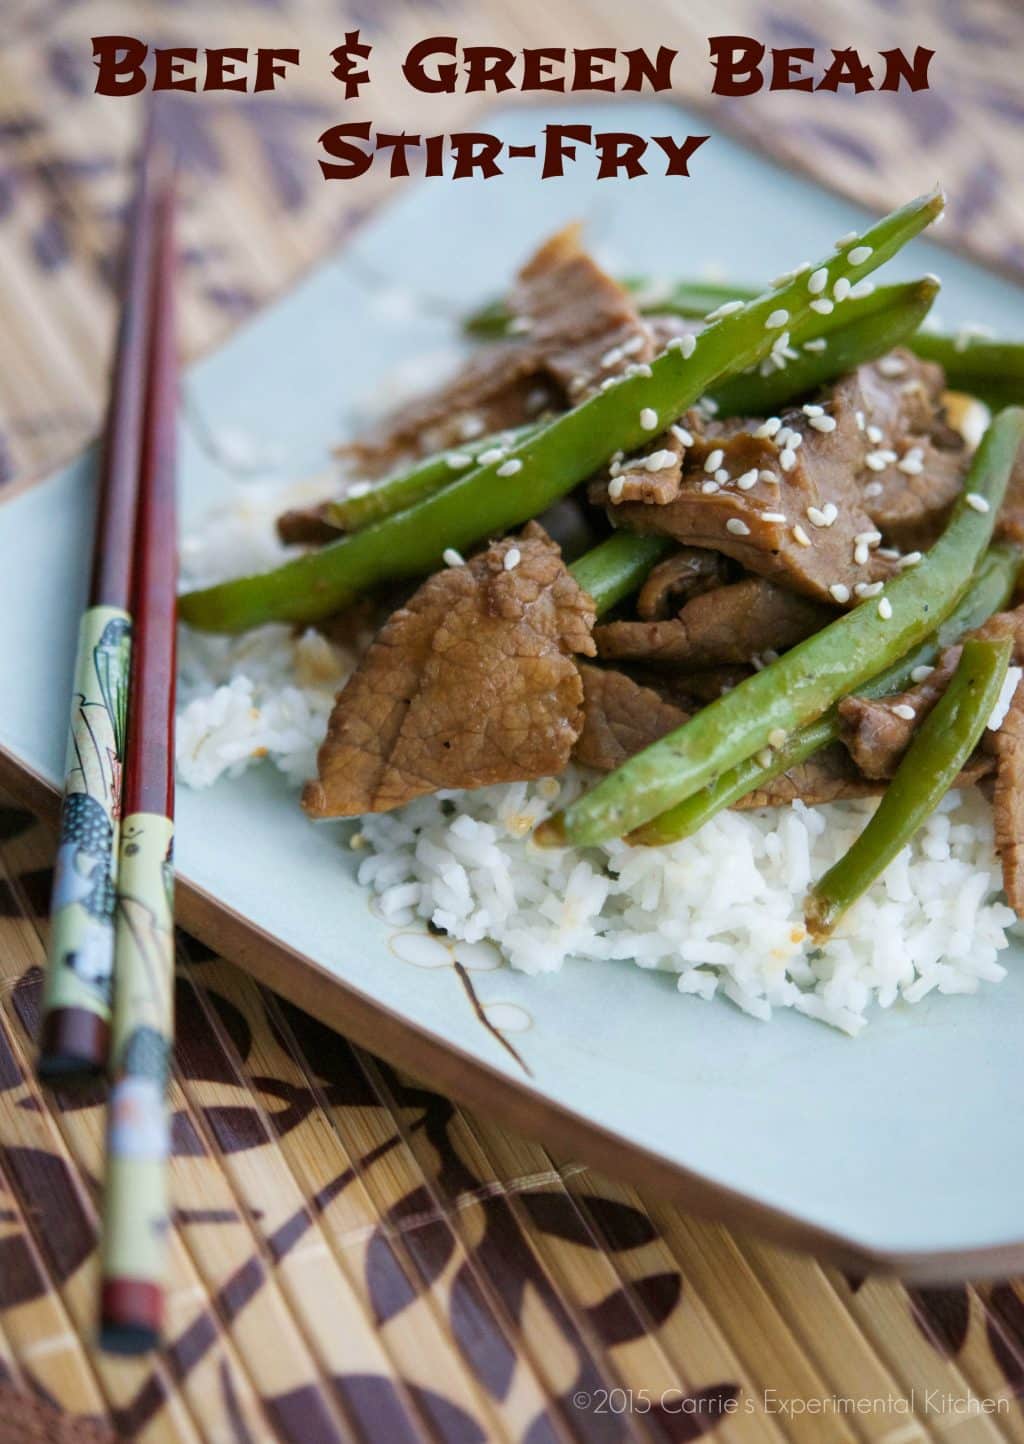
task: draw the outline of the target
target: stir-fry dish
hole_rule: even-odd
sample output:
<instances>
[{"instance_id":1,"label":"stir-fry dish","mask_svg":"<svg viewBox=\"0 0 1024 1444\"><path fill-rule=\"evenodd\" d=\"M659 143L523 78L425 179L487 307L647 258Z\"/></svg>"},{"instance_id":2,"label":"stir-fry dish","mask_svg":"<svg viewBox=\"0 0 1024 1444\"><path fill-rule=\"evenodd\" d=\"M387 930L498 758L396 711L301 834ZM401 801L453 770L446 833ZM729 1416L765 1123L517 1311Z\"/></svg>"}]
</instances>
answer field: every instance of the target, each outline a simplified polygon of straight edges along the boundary
<instances>
[{"instance_id":1,"label":"stir-fry dish","mask_svg":"<svg viewBox=\"0 0 1024 1444\"><path fill-rule=\"evenodd\" d=\"M180 600L188 628L179 767L198 784L270 751L292 776L303 737L318 734L317 774L306 779L300 802L310 819L363 819L350 841L383 915L401 928L420 918L456 949L496 945L515 966L547 972L567 958L625 958L676 974L682 992L725 995L760 1018L785 1005L856 1032L869 1004L972 990L1003 975L996 956L1024 899L1024 606L1015 608L1024 535L1024 409L1024 346L928 328L937 278L876 285L870 274L941 213L941 196L928 194L757 293L694 282L667 285L606 275L572 226L548 239L520 270L507 295L467 317L470 357L450 380L402 404L343 448L344 474L326 495L280 507L262 569L191 589ZM238 572L229 542L211 562L210 527L193 573Z\"/></svg>"}]
</instances>

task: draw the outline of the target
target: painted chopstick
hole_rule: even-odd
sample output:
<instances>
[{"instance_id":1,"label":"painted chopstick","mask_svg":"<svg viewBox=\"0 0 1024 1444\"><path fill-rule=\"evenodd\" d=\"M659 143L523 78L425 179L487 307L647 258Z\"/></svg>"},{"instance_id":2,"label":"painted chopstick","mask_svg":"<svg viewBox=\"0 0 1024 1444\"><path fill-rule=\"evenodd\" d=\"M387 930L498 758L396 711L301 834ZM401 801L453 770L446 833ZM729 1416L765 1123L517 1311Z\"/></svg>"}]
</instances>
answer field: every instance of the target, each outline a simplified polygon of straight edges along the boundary
<instances>
[{"instance_id":1,"label":"painted chopstick","mask_svg":"<svg viewBox=\"0 0 1024 1444\"><path fill-rule=\"evenodd\" d=\"M70 1083L94 1076L106 1066L109 1032L111 979L114 943L114 903L132 631L130 611L144 404L144 381L149 343L155 210L160 168L159 150L150 126L140 153L112 395L100 465L98 508L89 603L80 623L67 746L62 813L51 906L51 926L39 1040L38 1071L43 1081Z\"/></svg>"},{"instance_id":2,"label":"painted chopstick","mask_svg":"<svg viewBox=\"0 0 1024 1444\"><path fill-rule=\"evenodd\" d=\"M175 485L177 376L174 282L173 193L160 202L153 327L136 550L135 620L122 825L120 835L106 1161L102 1240L101 1346L119 1353L140 1353L158 1342L163 1312L164 1244L168 1213L166 1176L168 1137L165 1095L173 1033L173 876L175 637L177 567Z\"/></svg>"}]
</instances>

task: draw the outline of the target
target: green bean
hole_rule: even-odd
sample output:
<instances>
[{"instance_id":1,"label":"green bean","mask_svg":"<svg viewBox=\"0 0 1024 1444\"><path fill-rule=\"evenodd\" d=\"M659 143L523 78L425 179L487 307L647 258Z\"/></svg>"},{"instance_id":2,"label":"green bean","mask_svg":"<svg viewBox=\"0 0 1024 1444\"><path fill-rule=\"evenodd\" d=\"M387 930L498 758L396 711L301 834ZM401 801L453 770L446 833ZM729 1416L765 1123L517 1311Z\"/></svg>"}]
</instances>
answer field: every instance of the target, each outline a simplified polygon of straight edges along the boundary
<instances>
[{"instance_id":1,"label":"green bean","mask_svg":"<svg viewBox=\"0 0 1024 1444\"><path fill-rule=\"evenodd\" d=\"M763 376L756 370L732 378L712 392L720 415L768 415L796 397L801 396L908 341L927 314L940 287L932 278L884 288L888 298L883 308L876 302L881 290L868 297L843 303L843 323L828 335L825 350L802 350L782 368ZM800 346L800 339L793 337L793 347Z\"/></svg>"},{"instance_id":2,"label":"green bean","mask_svg":"<svg viewBox=\"0 0 1024 1444\"><path fill-rule=\"evenodd\" d=\"M569 568L578 583L593 599L599 616L640 586L655 563L677 547L671 538L616 532L577 560Z\"/></svg>"},{"instance_id":3,"label":"green bean","mask_svg":"<svg viewBox=\"0 0 1024 1444\"><path fill-rule=\"evenodd\" d=\"M917 334L899 341L923 359L942 364L949 387L973 394L995 407L1017 403L1024 397L1024 344L997 340L976 336L953 336L920 329ZM631 292L642 314L674 314L690 319L702 319L707 311L731 299L747 300L758 294L751 286L714 284L685 280L667 285L641 277L628 277L621 283ZM494 301L469 317L464 324L472 333L494 337L506 334L512 318L502 301ZM883 308L890 304L897 287L879 287L874 294Z\"/></svg>"},{"instance_id":4,"label":"green bean","mask_svg":"<svg viewBox=\"0 0 1024 1444\"><path fill-rule=\"evenodd\" d=\"M342 497L327 504L326 519L341 532L350 533L403 510L437 491L455 476L470 469L482 453L496 447L506 449L540 428L538 423L533 423L427 457L406 470L384 478L372 485L358 484Z\"/></svg>"},{"instance_id":5,"label":"green bean","mask_svg":"<svg viewBox=\"0 0 1024 1444\"><path fill-rule=\"evenodd\" d=\"M236 632L270 621L312 622L337 612L374 584L432 570L446 548L463 548L534 517L601 466L616 450L633 451L719 382L767 356L782 325L796 326L810 315L816 301L803 274L736 311L709 321L688 358L677 348L668 349L651 364L649 373L623 377L515 446L503 462L480 466L420 503L265 574L243 577L182 596L178 615L201 630ZM933 191L888 216L867 231L854 248L860 260L849 261L850 248L832 254L821 263L827 291L842 277L855 283L899 250L942 210L942 194Z\"/></svg>"},{"instance_id":6,"label":"green bean","mask_svg":"<svg viewBox=\"0 0 1024 1444\"><path fill-rule=\"evenodd\" d=\"M765 786L837 739L840 735L838 709L834 707L821 717L794 732L780 747L772 748L770 761L764 762L760 754L746 759L697 792L629 835L628 839L633 845L661 846L694 835L711 817ZM986 554L966 595L934 633L896 662L858 688L858 695L875 699L901 691L908 685L917 666L932 664L943 649L1002 609L1012 596L1021 562L1021 553L1011 546L995 545Z\"/></svg>"},{"instance_id":7,"label":"green bean","mask_svg":"<svg viewBox=\"0 0 1024 1444\"><path fill-rule=\"evenodd\" d=\"M634 756L542 828L541 841L593 845L634 830L698 791L710 781L767 746L779 731L786 735L821 716L833 704L922 640L951 612L969 586L978 563L987 548L1024 430L1024 410L1010 407L993 420L973 460L965 490L955 506L944 533L921 562L886 584L880 597L862 603L705 708L683 726Z\"/></svg>"},{"instance_id":8,"label":"green bean","mask_svg":"<svg viewBox=\"0 0 1024 1444\"><path fill-rule=\"evenodd\" d=\"M976 746L999 697L1011 655L1012 638L994 640L972 639L966 640L956 672L935 707L922 722L877 809L851 848L812 888L805 902L805 920L812 937L819 941L828 936L847 909L858 900L910 840L951 787Z\"/></svg>"},{"instance_id":9,"label":"green bean","mask_svg":"<svg viewBox=\"0 0 1024 1444\"><path fill-rule=\"evenodd\" d=\"M711 393L721 415L767 415L795 397L806 394L865 361L879 357L914 334L929 309L940 287L932 278L881 288L868 297L843 303L842 324L830 332L826 348L803 351L781 369L762 376L757 370L739 375ZM483 452L501 444L506 448L539 427L535 424L430 457L364 490L353 490L327 507L327 520L341 532L351 533L397 512L438 491ZM808 340L823 324L823 318L813 315L814 326L801 328Z\"/></svg>"}]
</instances>

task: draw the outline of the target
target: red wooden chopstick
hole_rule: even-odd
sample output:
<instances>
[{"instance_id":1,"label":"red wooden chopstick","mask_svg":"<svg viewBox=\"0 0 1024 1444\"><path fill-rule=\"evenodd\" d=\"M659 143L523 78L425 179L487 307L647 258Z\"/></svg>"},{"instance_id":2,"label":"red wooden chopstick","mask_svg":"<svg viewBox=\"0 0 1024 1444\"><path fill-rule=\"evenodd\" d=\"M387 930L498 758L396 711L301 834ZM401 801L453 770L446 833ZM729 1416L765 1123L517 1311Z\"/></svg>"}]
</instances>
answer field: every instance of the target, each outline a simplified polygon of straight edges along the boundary
<instances>
[{"instance_id":1,"label":"red wooden chopstick","mask_svg":"<svg viewBox=\"0 0 1024 1444\"><path fill-rule=\"evenodd\" d=\"M163 1309L163 1258L167 1216L166 1162L168 1145L165 1094L173 1036L173 870L175 631L177 576L176 521L176 416L178 387L175 314L174 188L159 200L140 503L136 530L133 645L123 817L119 853L106 1169L103 1218L101 1340L104 1348L135 1354L158 1341Z\"/></svg>"},{"instance_id":2,"label":"red wooden chopstick","mask_svg":"<svg viewBox=\"0 0 1024 1444\"><path fill-rule=\"evenodd\" d=\"M100 463L98 505L89 600L81 621L69 728L60 837L52 901L52 921L39 1043L38 1073L46 1081L74 1082L102 1071L107 1058L114 935L114 908L132 632L131 607L137 504L141 464L146 371L152 318L152 275L158 198L167 181L167 157L150 121L140 153L112 393Z\"/></svg>"}]
</instances>

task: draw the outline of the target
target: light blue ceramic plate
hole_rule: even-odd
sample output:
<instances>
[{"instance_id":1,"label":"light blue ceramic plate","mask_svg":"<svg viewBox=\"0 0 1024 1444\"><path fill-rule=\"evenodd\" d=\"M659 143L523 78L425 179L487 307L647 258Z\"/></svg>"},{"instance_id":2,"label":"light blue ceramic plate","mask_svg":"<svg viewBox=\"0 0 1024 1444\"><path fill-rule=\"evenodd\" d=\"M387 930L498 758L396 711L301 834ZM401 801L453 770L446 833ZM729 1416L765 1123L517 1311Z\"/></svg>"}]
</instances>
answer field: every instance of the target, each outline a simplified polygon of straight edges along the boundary
<instances>
[{"instance_id":1,"label":"light blue ceramic plate","mask_svg":"<svg viewBox=\"0 0 1024 1444\"><path fill-rule=\"evenodd\" d=\"M913 1009L892 1008L855 1041L795 1015L762 1026L723 1001L708 1004L676 994L672 978L613 964L568 966L561 975L533 980L505 969L471 974L477 996L494 1029L486 1029L438 943L439 967L402 961L358 885L339 831L308 825L282 780L271 769L178 798L181 919L278 989L374 1049L506 1120L733 1223L745 1223L861 1268L884 1262L922 1279L1024 1268L1024 1158L1013 1121L1024 1086L1024 952L1011 953L1007 981L972 998L931 997ZM581 216L605 259L634 271L695 274L713 262L739 281L763 278L827 251L834 237L866 222L863 213L715 136L687 181L593 182L589 163L544 185L527 172L480 184L426 182L403 191L358 240L188 376L182 478L186 514L202 512L232 480L201 436L238 431L281 453L295 476L321 465L354 403L405 358L450 345L458 312L497 291L539 238L568 219ZM92 464L88 458L0 506L0 742L8 776L38 803L60 772L74 633L86 585L81 539L91 524ZM940 272L945 282L940 312L950 324L973 318L1024 335L1024 294L970 264L920 242L892 267L894 273ZM614 110L614 124L646 133L687 124L678 111L640 105ZM494 122L513 139L534 137L540 118L524 111ZM500 1041L502 1030L523 1060L517 1063Z\"/></svg>"}]
</instances>

